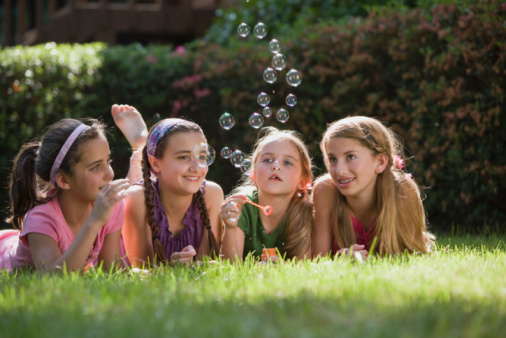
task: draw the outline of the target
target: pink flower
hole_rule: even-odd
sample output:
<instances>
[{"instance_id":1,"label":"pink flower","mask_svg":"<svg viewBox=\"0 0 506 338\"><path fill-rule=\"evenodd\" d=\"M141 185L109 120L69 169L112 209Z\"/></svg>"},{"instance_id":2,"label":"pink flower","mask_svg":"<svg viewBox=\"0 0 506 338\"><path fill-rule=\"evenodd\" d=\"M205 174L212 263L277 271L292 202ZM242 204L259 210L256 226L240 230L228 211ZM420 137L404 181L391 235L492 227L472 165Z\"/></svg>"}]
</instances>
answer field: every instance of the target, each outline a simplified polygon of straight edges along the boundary
<instances>
[{"instance_id":1,"label":"pink flower","mask_svg":"<svg viewBox=\"0 0 506 338\"><path fill-rule=\"evenodd\" d=\"M307 192L312 190L312 185L311 183L307 183L303 189L300 191L303 193L307 193Z\"/></svg>"},{"instance_id":2,"label":"pink flower","mask_svg":"<svg viewBox=\"0 0 506 338\"><path fill-rule=\"evenodd\" d=\"M178 46L177 46L175 50L175 54L182 54L186 51L185 50L184 46L180 45Z\"/></svg>"},{"instance_id":3,"label":"pink flower","mask_svg":"<svg viewBox=\"0 0 506 338\"><path fill-rule=\"evenodd\" d=\"M402 169L404 166L404 161L400 156L396 155L395 155L393 159L393 161L394 165L395 165L400 169Z\"/></svg>"}]
</instances>

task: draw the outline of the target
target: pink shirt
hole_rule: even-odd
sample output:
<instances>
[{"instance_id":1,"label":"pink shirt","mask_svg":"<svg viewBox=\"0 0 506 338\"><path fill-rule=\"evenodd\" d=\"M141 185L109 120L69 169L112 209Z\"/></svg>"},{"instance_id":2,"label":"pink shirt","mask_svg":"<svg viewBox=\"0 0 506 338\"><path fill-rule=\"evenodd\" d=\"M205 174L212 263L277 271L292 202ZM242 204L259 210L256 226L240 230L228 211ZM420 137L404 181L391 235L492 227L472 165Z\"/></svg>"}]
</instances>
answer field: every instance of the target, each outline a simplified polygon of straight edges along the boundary
<instances>
[{"instance_id":1,"label":"pink shirt","mask_svg":"<svg viewBox=\"0 0 506 338\"><path fill-rule=\"evenodd\" d=\"M33 266L33 262L27 237L28 233L38 233L46 235L52 238L58 246L62 254L67 250L75 238L75 236L69 228L64 218L57 198L53 198L51 201L33 208L27 213L23 226L23 230L20 232L16 230L10 230L0 231L0 268L11 270L14 267ZM124 218L124 204L121 200L114 207L108 220L105 224L99 231L96 239L86 261L85 266L96 260L101 250L106 236L121 229Z\"/></svg>"},{"instance_id":2,"label":"pink shirt","mask_svg":"<svg viewBox=\"0 0 506 338\"><path fill-rule=\"evenodd\" d=\"M374 221L371 227L366 231L362 223L361 223L356 219L352 216L350 216L352 220L353 228L355 234L356 240L356 244L365 245L365 250L369 251L371 245L373 240L376 227L376 221ZM334 238L332 254L336 254L339 249L340 249L335 239Z\"/></svg>"}]
</instances>

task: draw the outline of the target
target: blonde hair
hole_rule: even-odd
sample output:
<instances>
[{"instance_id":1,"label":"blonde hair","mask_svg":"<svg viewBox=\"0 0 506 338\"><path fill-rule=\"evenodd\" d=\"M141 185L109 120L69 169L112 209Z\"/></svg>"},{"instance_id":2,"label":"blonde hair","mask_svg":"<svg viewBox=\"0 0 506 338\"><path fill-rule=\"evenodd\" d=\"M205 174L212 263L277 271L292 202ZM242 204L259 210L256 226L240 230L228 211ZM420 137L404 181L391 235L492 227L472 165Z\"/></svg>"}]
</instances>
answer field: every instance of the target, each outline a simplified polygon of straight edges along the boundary
<instances>
[{"instance_id":1,"label":"blonde hair","mask_svg":"<svg viewBox=\"0 0 506 338\"><path fill-rule=\"evenodd\" d=\"M345 138L357 140L362 145L370 150L374 156L384 154L388 159L388 163L384 171L378 175L375 186L377 206L379 212L374 235L377 240L374 250L380 254L399 254L405 251L411 252L428 252L433 244L434 236L427 231L425 212L423 207L420 188L410 175L398 168L396 161L403 160L402 146L393 132L376 119L362 116L356 116L342 119L330 124L325 132L320 146L324 156L325 163L328 169L327 145L332 138ZM351 210L345 197L338 190L336 195L333 230L335 239L340 248L347 248L356 243L351 217Z\"/></svg>"},{"instance_id":2,"label":"blonde hair","mask_svg":"<svg viewBox=\"0 0 506 338\"><path fill-rule=\"evenodd\" d=\"M286 258L294 258L301 257L310 250L311 244L311 228L313 216L312 209L312 200L305 188L296 192L292 197L285 214L285 218L284 227L281 231L281 236L285 236L286 239L282 248L278 248L281 254L286 254ZM263 147L270 142L284 140L288 141L295 146L299 155L302 168L301 176L308 184L312 182L313 177L312 170L312 161L307 148L296 131L282 130L272 127L266 127L261 130L258 139L254 146L251 157L253 169ZM244 173L239 186L234 189L230 195L237 194L249 194L257 190L257 188L251 178L249 170Z\"/></svg>"}]
</instances>

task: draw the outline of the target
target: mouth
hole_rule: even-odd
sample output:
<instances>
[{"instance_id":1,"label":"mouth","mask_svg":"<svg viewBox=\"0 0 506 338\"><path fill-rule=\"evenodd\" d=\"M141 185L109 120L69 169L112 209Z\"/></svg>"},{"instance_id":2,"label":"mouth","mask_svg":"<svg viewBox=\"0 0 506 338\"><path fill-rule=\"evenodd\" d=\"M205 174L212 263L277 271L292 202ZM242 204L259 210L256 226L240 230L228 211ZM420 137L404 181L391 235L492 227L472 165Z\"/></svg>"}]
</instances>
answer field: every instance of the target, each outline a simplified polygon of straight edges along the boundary
<instances>
[{"instance_id":1,"label":"mouth","mask_svg":"<svg viewBox=\"0 0 506 338\"><path fill-rule=\"evenodd\" d=\"M185 176L184 178L187 180L194 182L196 182L201 178L198 176Z\"/></svg>"},{"instance_id":2,"label":"mouth","mask_svg":"<svg viewBox=\"0 0 506 338\"><path fill-rule=\"evenodd\" d=\"M277 175L273 175L269 177L269 180L273 180L282 181L280 177Z\"/></svg>"},{"instance_id":3,"label":"mouth","mask_svg":"<svg viewBox=\"0 0 506 338\"><path fill-rule=\"evenodd\" d=\"M346 185L350 183L356 179L354 178L349 178L345 179L338 179L337 181L339 185Z\"/></svg>"}]
</instances>

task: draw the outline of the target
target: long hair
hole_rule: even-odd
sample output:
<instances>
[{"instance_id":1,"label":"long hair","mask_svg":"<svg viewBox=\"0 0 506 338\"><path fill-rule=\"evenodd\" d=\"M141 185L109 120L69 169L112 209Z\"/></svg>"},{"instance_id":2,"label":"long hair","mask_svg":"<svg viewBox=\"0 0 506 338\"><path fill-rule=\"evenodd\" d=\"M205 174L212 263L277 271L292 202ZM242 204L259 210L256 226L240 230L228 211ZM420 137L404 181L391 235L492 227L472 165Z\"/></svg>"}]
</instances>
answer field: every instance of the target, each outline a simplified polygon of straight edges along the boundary
<instances>
[{"instance_id":1,"label":"long hair","mask_svg":"<svg viewBox=\"0 0 506 338\"><path fill-rule=\"evenodd\" d=\"M63 145L73 131L84 122L73 119L62 119L49 127L39 143L35 140L24 144L14 159L9 182L10 206L10 216L5 221L12 224L15 229L22 230L24 218L27 212L35 206L45 203L55 195L47 196L53 186L49 182L51 169L58 154ZM81 158L80 145L104 133L105 126L97 120L91 120L92 126L80 134L69 149L58 170L68 175L72 175L74 166Z\"/></svg>"},{"instance_id":2,"label":"long hair","mask_svg":"<svg viewBox=\"0 0 506 338\"><path fill-rule=\"evenodd\" d=\"M151 166L148 158L147 147L144 147L142 151L142 167L146 213L146 221L151 230L152 236L154 253L158 261L165 262L168 258L158 236L158 227L154 215L155 211L153 199L154 191L151 179ZM201 127L190 121L182 121L171 127L163 136L157 144L154 156L159 159L163 157L164 152L167 146L171 135L181 132L198 132L206 139ZM201 219L208 232L208 237L211 257L218 255L219 250L216 238L213 234L207 209L203 194L200 189L192 196L197 205ZM152 126L149 132L148 139L152 135L153 130L165 120L161 120L156 124Z\"/></svg>"},{"instance_id":3,"label":"long hair","mask_svg":"<svg viewBox=\"0 0 506 338\"><path fill-rule=\"evenodd\" d=\"M285 218L284 227L281 231L281 235L286 238L284 246L278 249L281 254L286 254L286 258L293 258L302 257L311 248L311 229L313 217L312 208L312 200L307 190L303 189L296 192L292 197L285 214ZM251 159L254 168L263 147L267 144L273 141L285 140L294 145L298 152L302 168L301 178L311 184L313 178L312 169L312 161L307 148L298 133L294 131L282 130L272 127L266 127L261 130L258 139L253 148ZM237 194L249 194L258 189L251 178L249 170L244 173L238 186L232 191L230 195Z\"/></svg>"},{"instance_id":4,"label":"long hair","mask_svg":"<svg viewBox=\"0 0 506 338\"><path fill-rule=\"evenodd\" d=\"M427 231L426 218L421 196L420 188L411 176L398 167L398 162L403 160L402 145L393 132L376 119L360 116L355 116L342 119L330 124L325 132L320 146L324 156L326 166L328 167L327 145L331 138L347 138L357 140L375 156L382 154L387 155L388 163L385 170L377 176L375 191L379 214L374 235L377 239L375 251L380 254L398 254L405 251L412 252L428 252L433 244L434 236ZM345 197L337 190L334 212L333 230L336 241L340 248L347 248L356 243L351 217L351 210Z\"/></svg>"}]
</instances>

